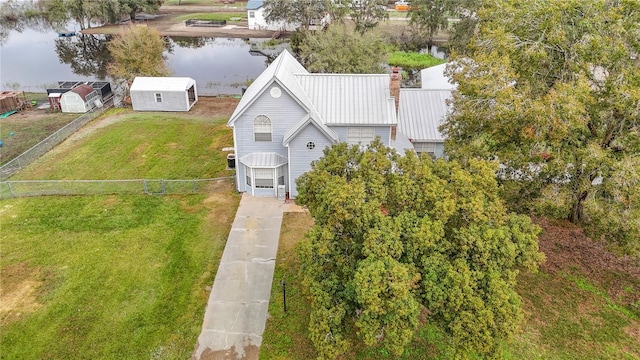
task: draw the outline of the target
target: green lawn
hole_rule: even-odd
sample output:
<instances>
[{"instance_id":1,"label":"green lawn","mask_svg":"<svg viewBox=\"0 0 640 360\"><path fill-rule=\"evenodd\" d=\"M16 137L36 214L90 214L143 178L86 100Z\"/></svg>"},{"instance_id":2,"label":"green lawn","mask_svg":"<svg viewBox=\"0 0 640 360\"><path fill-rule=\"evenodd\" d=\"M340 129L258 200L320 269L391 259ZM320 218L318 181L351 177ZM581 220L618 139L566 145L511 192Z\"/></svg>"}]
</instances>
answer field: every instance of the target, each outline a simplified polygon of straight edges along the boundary
<instances>
[{"instance_id":1,"label":"green lawn","mask_svg":"<svg viewBox=\"0 0 640 360\"><path fill-rule=\"evenodd\" d=\"M187 359L194 349L200 332L207 299L239 200L232 179L211 183L208 194L177 196L84 196L19 198L0 201L0 359ZM225 125L226 119L210 120L191 114L129 113L122 109L108 113L122 119L57 148L18 174L20 178L45 179L182 178L202 178L228 175L223 147L232 145L231 131Z\"/></svg>"},{"instance_id":2,"label":"green lawn","mask_svg":"<svg viewBox=\"0 0 640 360\"><path fill-rule=\"evenodd\" d=\"M47 197L14 199L0 202L2 230L0 268L2 291L0 359L185 359L189 357L197 341L208 296L207 286L211 285L239 199L233 192L231 180L221 182L209 198L204 195L160 197L146 196Z\"/></svg>"},{"instance_id":3,"label":"green lawn","mask_svg":"<svg viewBox=\"0 0 640 360\"><path fill-rule=\"evenodd\" d=\"M221 2L218 0L168 0L163 3L166 5L183 5L187 7L190 5L211 5L209 6L221 5Z\"/></svg>"},{"instance_id":4,"label":"green lawn","mask_svg":"<svg viewBox=\"0 0 640 360\"><path fill-rule=\"evenodd\" d=\"M4 143L0 150L0 165L4 164L13 159L64 126L78 117L78 114L58 113L51 113L46 110L27 109L11 116L5 119L0 119L0 139ZM37 114L37 116L29 118L23 115L26 113Z\"/></svg>"},{"instance_id":5,"label":"green lawn","mask_svg":"<svg viewBox=\"0 0 640 360\"><path fill-rule=\"evenodd\" d=\"M233 175L226 168L226 153L220 150L224 147L233 145L232 131L226 125L226 119L211 120L164 113L130 113L118 122L90 133L86 138L50 152L16 175L11 180L36 179L177 179L210 178Z\"/></svg>"},{"instance_id":6,"label":"green lawn","mask_svg":"<svg viewBox=\"0 0 640 360\"><path fill-rule=\"evenodd\" d=\"M228 22L230 22L232 18L246 18L246 12L242 11L243 12L223 12L201 13L194 13L180 16L175 19L179 21L184 21L189 19L206 20L225 20Z\"/></svg>"},{"instance_id":7,"label":"green lawn","mask_svg":"<svg viewBox=\"0 0 640 360\"><path fill-rule=\"evenodd\" d=\"M640 359L640 300L640 279L623 272L612 271L598 274L584 273L567 261L567 269L560 271L541 270L536 274L521 274L517 290L523 299L525 318L513 340L503 345L503 358L511 359ZM304 239L304 233L311 227L312 219L308 214L288 213L284 216L276 265L276 269L269 309L270 318L268 319L261 350L261 359L307 359L315 357L313 348L307 337L307 325L309 314L308 301L303 297L297 270L298 263L295 257L295 245ZM424 323L401 359L449 359L451 354L447 347L448 337L435 326ZM357 345L345 358L350 359L393 359L384 348L365 349ZM285 314L282 308L282 292L280 282L283 278L287 280L287 306L289 311ZM615 287L621 288L621 294L613 299L607 292ZM561 254L570 260L571 256L567 249L567 254ZM591 280L594 276L602 281Z\"/></svg>"}]
</instances>

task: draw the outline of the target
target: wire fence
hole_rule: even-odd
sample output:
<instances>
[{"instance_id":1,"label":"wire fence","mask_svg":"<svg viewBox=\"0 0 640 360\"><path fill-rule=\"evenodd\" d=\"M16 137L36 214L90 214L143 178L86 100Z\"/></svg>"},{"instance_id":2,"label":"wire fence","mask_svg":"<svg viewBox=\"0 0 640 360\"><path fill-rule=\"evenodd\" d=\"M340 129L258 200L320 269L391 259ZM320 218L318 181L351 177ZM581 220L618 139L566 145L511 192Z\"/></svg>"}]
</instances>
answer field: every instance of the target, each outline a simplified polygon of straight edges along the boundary
<instances>
[{"instance_id":1,"label":"wire fence","mask_svg":"<svg viewBox=\"0 0 640 360\"><path fill-rule=\"evenodd\" d=\"M112 194L125 195L137 194L158 195L208 193L212 186L222 181L235 178L234 176L217 178L203 179L179 180L149 179L115 180L31 180L9 181L0 181L0 199L5 199L19 197L45 196L56 195L108 195Z\"/></svg>"},{"instance_id":2,"label":"wire fence","mask_svg":"<svg viewBox=\"0 0 640 360\"><path fill-rule=\"evenodd\" d=\"M94 119L113 106L113 100L106 102L102 108L98 108L90 112L84 114L69 123L40 142L5 164L0 167L0 180L5 180L12 175L30 164L38 158L50 150L89 122Z\"/></svg>"}]
</instances>

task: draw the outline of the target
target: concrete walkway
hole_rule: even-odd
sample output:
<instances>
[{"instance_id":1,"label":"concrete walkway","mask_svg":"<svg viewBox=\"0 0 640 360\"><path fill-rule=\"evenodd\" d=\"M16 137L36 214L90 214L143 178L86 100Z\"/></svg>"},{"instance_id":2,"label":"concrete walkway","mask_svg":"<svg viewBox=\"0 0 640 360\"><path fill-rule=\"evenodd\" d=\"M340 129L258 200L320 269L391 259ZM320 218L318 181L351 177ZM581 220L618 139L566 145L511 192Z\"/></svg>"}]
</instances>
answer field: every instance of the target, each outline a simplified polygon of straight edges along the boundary
<instances>
[{"instance_id":1,"label":"concrete walkway","mask_svg":"<svg viewBox=\"0 0 640 360\"><path fill-rule=\"evenodd\" d=\"M260 198L244 194L234 220L214 282L205 313L202 330L192 359L197 360L225 359L234 360L257 360L267 317L273 276L283 213L288 205L274 198Z\"/></svg>"}]
</instances>

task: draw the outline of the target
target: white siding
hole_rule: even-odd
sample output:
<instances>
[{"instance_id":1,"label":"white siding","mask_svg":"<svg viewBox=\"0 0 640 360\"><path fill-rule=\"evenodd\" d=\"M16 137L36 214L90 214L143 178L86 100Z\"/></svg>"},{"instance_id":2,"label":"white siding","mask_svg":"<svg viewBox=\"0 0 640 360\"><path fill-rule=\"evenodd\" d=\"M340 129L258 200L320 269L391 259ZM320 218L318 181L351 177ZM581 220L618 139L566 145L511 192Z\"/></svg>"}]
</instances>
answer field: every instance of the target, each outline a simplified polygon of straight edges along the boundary
<instances>
[{"instance_id":1,"label":"white siding","mask_svg":"<svg viewBox=\"0 0 640 360\"><path fill-rule=\"evenodd\" d=\"M391 126L372 126L367 128L374 128L374 138L379 136L383 144L389 146L391 130ZM347 135L349 127L348 126L330 127L338 136L340 142L347 142Z\"/></svg>"},{"instance_id":2,"label":"white siding","mask_svg":"<svg viewBox=\"0 0 640 360\"><path fill-rule=\"evenodd\" d=\"M80 95L71 91L69 91L63 94L62 94L60 102L62 112L69 113L83 113L87 112L90 108L84 101Z\"/></svg>"},{"instance_id":3,"label":"white siding","mask_svg":"<svg viewBox=\"0 0 640 360\"><path fill-rule=\"evenodd\" d=\"M133 110L140 111L188 111L190 108L187 91L177 91L145 90L135 91L131 90L131 98ZM156 93L160 93L162 98L162 102L156 102Z\"/></svg>"},{"instance_id":4,"label":"white siding","mask_svg":"<svg viewBox=\"0 0 640 360\"><path fill-rule=\"evenodd\" d=\"M283 31L294 31L298 28L298 24L291 24L283 22L272 22L268 23L265 18L265 14L264 7L256 10L248 10L247 14L248 18L248 25L249 29L254 30L260 30ZM250 12L254 12L254 16L252 19L249 15Z\"/></svg>"},{"instance_id":5,"label":"white siding","mask_svg":"<svg viewBox=\"0 0 640 360\"><path fill-rule=\"evenodd\" d=\"M312 124L308 124L289 144L289 165L291 182L288 189L291 198L295 198L298 194L295 180L304 173L310 170L312 161L319 159L323 154L323 150L332 143ZM316 146L312 149L308 149L307 144L312 141Z\"/></svg>"},{"instance_id":6,"label":"white siding","mask_svg":"<svg viewBox=\"0 0 640 360\"><path fill-rule=\"evenodd\" d=\"M306 116L307 112L291 97L284 90L279 98L273 98L270 94L269 88L234 122L234 137L236 141L236 158L239 159L251 153L262 152L274 152L286 158L288 157L287 149L282 145L284 136L287 131ZM264 115L270 118L272 126L272 141L255 141L253 132L254 130L254 118L259 115ZM244 167L237 167L237 176L244 178ZM238 191L247 191L246 187L244 182L238 182Z\"/></svg>"}]
</instances>

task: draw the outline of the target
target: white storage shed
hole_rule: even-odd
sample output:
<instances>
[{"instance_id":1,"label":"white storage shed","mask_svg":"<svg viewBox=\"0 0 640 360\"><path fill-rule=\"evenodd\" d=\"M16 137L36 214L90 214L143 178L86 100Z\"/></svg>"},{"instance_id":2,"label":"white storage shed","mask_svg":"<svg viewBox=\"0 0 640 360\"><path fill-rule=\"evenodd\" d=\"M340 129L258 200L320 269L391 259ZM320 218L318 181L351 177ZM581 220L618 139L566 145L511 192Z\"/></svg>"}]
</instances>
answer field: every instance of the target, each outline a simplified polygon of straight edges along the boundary
<instances>
[{"instance_id":1,"label":"white storage shed","mask_svg":"<svg viewBox=\"0 0 640 360\"><path fill-rule=\"evenodd\" d=\"M102 105L100 96L90 85L82 84L64 93L60 97L60 107L62 112L69 113L84 113Z\"/></svg>"},{"instance_id":2,"label":"white storage shed","mask_svg":"<svg viewBox=\"0 0 640 360\"><path fill-rule=\"evenodd\" d=\"M195 80L188 77L136 77L130 89L131 100L133 109L137 111L189 111L198 100Z\"/></svg>"}]
</instances>

